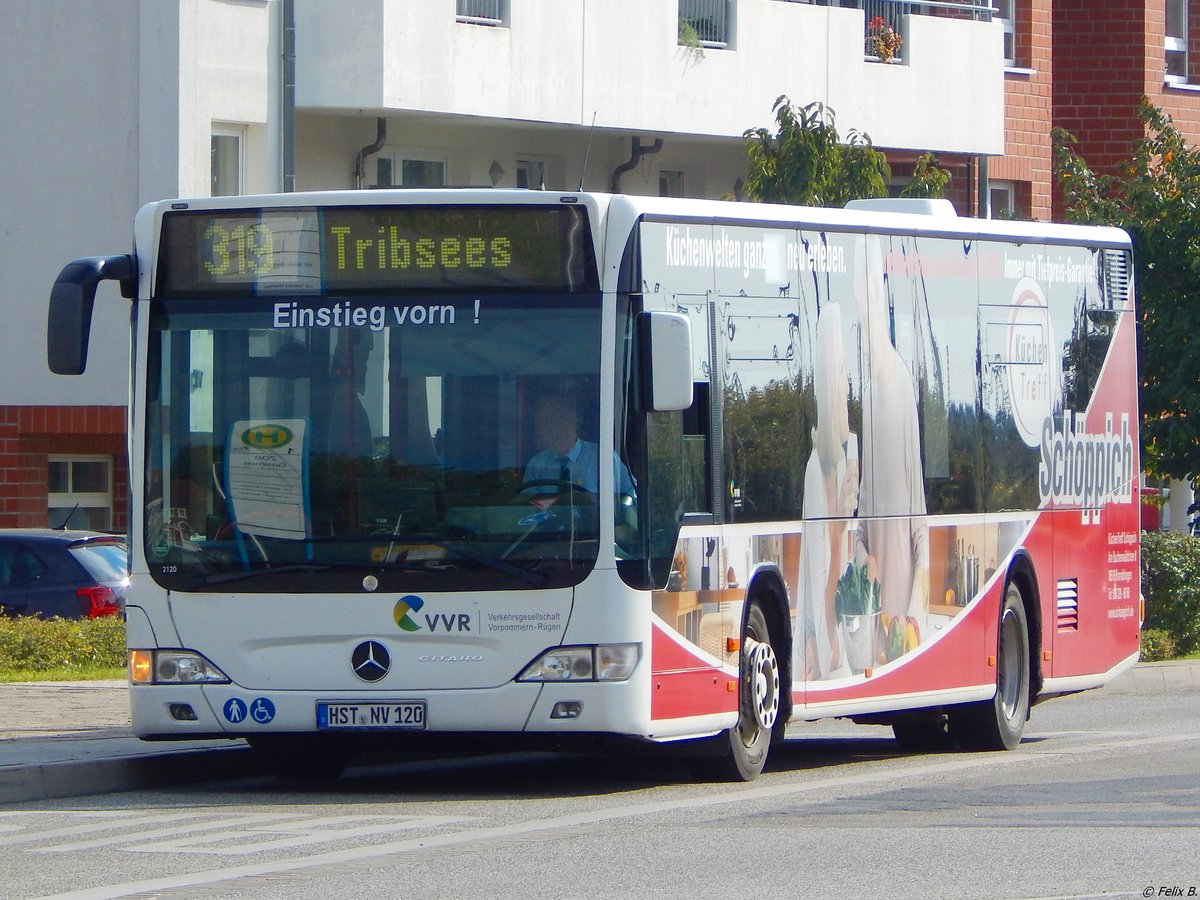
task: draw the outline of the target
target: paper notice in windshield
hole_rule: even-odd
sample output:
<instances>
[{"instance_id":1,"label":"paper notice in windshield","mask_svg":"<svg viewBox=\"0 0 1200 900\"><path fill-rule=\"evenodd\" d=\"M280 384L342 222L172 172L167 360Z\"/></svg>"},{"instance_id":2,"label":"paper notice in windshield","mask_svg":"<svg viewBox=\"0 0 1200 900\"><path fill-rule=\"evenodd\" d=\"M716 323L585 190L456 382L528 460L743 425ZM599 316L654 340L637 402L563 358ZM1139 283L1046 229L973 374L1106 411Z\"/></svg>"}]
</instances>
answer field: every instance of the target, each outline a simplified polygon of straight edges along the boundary
<instances>
[{"instance_id":1,"label":"paper notice in windshield","mask_svg":"<svg viewBox=\"0 0 1200 900\"><path fill-rule=\"evenodd\" d=\"M306 489L306 419L261 419L234 421L229 437L227 449L227 491L236 526L242 533L297 540L308 537L308 493Z\"/></svg>"}]
</instances>

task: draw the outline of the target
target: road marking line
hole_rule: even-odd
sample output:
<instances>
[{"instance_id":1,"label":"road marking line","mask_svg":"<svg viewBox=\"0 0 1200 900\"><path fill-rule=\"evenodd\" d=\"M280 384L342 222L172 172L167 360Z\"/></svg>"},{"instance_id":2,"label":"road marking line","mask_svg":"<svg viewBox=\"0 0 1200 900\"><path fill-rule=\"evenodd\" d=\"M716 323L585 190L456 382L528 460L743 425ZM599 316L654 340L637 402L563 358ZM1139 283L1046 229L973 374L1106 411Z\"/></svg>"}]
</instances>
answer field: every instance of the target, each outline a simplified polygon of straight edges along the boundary
<instances>
[{"instance_id":1,"label":"road marking line","mask_svg":"<svg viewBox=\"0 0 1200 900\"><path fill-rule=\"evenodd\" d=\"M47 853L65 853L143 841L158 837L164 838L179 834L193 835L198 832L211 831L259 822L286 821L290 816L284 813L245 814L203 822L193 821L205 815L189 817L194 820L177 827L146 830L141 826L154 822L153 818L137 820L134 824L138 829L134 832L119 834L110 834L106 837L66 844L57 844L47 847L31 848L30 852ZM108 823L105 828L111 829L112 825ZM196 840L208 839L197 836ZM215 814L209 811L206 816ZM91 831L99 830L92 827Z\"/></svg>"},{"instance_id":2,"label":"road marking line","mask_svg":"<svg viewBox=\"0 0 1200 900\"><path fill-rule=\"evenodd\" d=\"M178 822L210 817L212 813L202 812L141 816L135 820L129 815L113 811L112 817L92 824L66 827L39 831L27 831L23 830L19 833L0 837L0 846L8 846L99 832L109 832L114 826L114 821L135 821L139 826L149 824ZM88 818L94 818L96 814L88 814Z\"/></svg>"},{"instance_id":3,"label":"road marking line","mask_svg":"<svg viewBox=\"0 0 1200 900\"><path fill-rule=\"evenodd\" d=\"M263 829L253 828L227 834L207 835L122 848L127 852L150 853L182 853L239 856L374 835L408 831L418 828L433 828L470 821L466 816L420 816L393 817L393 822L347 828L322 828L298 829L272 828L269 833L287 835L269 840L261 839ZM237 841L231 846L226 844L231 841ZM377 820L382 817L369 817Z\"/></svg>"},{"instance_id":4,"label":"road marking line","mask_svg":"<svg viewBox=\"0 0 1200 900\"><path fill-rule=\"evenodd\" d=\"M1150 737L1088 745L1072 751L973 754L967 757L921 764L900 772L889 770L834 777L787 785L759 785L716 795L710 792L699 796L631 805L509 824L346 849L286 860L238 866L87 889L46 897L41 900L102 900L210 885L239 879L273 875L419 851L425 854L434 849L524 836L546 831L557 833L614 820L673 811L723 806L765 798L804 794L816 791L894 781L898 775L906 778L961 772L979 768L1031 764L1041 760L1060 760L1066 756L1086 756L1142 746L1199 742L1200 732L1181 735Z\"/></svg>"}]
</instances>

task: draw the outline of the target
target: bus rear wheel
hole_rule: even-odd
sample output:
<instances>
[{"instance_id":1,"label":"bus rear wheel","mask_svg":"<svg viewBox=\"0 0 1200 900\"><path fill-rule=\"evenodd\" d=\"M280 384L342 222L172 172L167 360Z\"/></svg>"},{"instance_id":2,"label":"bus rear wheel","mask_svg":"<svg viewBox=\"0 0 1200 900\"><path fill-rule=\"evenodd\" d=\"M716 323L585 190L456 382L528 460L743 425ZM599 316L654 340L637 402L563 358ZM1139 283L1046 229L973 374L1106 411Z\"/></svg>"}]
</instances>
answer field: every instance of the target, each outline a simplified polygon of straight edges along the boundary
<instances>
[{"instance_id":1,"label":"bus rear wheel","mask_svg":"<svg viewBox=\"0 0 1200 900\"><path fill-rule=\"evenodd\" d=\"M731 781L752 781L760 775L765 765L774 729L782 724L779 720L781 697L779 660L772 645L766 618L759 603L751 602L742 638L739 686L739 716L737 724L726 733L713 739L719 745L717 755L699 757L692 762L697 774L710 780Z\"/></svg>"},{"instance_id":2,"label":"bus rear wheel","mask_svg":"<svg viewBox=\"0 0 1200 900\"><path fill-rule=\"evenodd\" d=\"M950 728L959 745L966 750L1013 750L1019 745L1030 708L1030 643L1026 611L1020 589L1011 583L1007 586L1000 614L996 659L997 677L996 693L992 699L950 709Z\"/></svg>"}]
</instances>

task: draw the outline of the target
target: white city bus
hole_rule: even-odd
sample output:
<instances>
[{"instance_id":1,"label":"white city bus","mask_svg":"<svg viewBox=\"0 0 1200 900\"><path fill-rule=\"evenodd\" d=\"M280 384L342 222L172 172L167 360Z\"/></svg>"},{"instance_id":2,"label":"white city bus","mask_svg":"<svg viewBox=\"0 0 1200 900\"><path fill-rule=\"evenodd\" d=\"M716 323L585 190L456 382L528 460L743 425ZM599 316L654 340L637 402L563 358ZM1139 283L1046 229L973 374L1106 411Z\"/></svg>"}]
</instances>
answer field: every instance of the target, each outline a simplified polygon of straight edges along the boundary
<instances>
[{"instance_id":1,"label":"white city bus","mask_svg":"<svg viewBox=\"0 0 1200 900\"><path fill-rule=\"evenodd\" d=\"M840 210L577 193L451 190L318 193L153 202L136 216L134 253L74 261L52 290L47 353L53 372L82 373L97 283L115 278L134 305L130 425L132 583L126 608L133 728L143 739L246 738L288 776L336 773L362 747L477 746L503 738L550 746L667 745L713 777L756 778L786 723L834 716L891 726L905 747L1014 748L1036 700L1101 685L1138 658L1138 438L1130 240L1116 229L968 220L941 204L866 203Z\"/></svg>"}]
</instances>

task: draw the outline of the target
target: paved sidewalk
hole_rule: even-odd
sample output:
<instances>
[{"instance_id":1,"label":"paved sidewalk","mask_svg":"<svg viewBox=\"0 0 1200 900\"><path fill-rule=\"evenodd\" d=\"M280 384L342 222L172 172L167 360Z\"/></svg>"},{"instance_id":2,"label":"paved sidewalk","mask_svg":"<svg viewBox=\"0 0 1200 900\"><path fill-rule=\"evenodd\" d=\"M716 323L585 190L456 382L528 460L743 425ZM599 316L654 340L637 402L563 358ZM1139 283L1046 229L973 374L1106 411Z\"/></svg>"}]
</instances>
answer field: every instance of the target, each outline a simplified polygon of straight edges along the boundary
<instances>
[{"instance_id":1,"label":"paved sidewalk","mask_svg":"<svg viewBox=\"0 0 1200 900\"><path fill-rule=\"evenodd\" d=\"M97 681L0 684L0 804L143 788L242 775L256 770L244 741L142 742L131 733L126 681ZM1102 690L1109 692L1142 694L1181 691L1200 691L1200 661L1139 664Z\"/></svg>"},{"instance_id":2,"label":"paved sidewalk","mask_svg":"<svg viewBox=\"0 0 1200 900\"><path fill-rule=\"evenodd\" d=\"M134 736L131 730L127 682L116 681L51 682L0 684L0 804L158 786L248 772L248 747L241 741L144 742Z\"/></svg>"}]
</instances>

